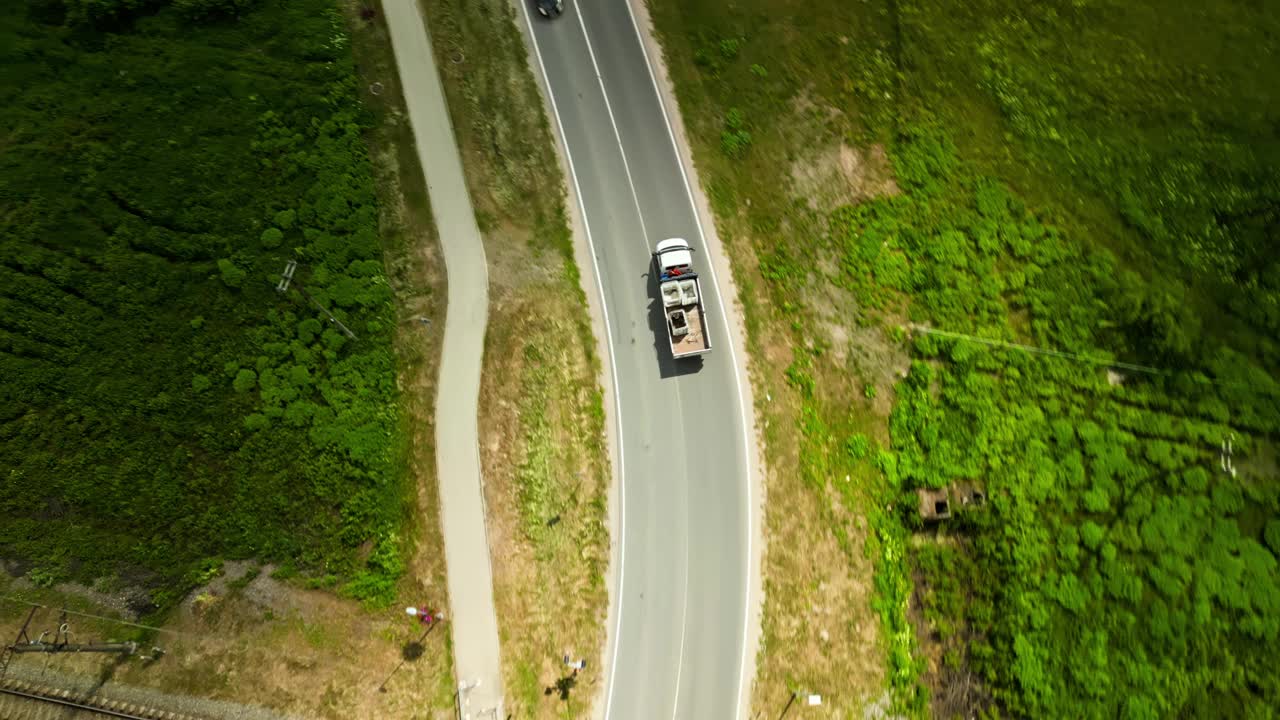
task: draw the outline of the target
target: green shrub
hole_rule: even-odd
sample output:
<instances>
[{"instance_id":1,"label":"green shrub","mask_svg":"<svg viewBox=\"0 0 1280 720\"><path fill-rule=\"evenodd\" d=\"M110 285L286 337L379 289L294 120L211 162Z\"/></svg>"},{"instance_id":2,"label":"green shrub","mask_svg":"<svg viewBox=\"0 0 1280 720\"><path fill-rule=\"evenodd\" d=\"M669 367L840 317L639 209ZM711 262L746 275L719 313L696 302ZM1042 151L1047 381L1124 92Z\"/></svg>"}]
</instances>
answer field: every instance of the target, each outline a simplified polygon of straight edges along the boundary
<instances>
[{"instance_id":1,"label":"green shrub","mask_svg":"<svg viewBox=\"0 0 1280 720\"><path fill-rule=\"evenodd\" d=\"M297 336L300 341L305 344L311 344L315 339L324 329L319 320L315 318L308 318L297 325Z\"/></svg>"},{"instance_id":2,"label":"green shrub","mask_svg":"<svg viewBox=\"0 0 1280 720\"><path fill-rule=\"evenodd\" d=\"M405 570L398 538L395 533L385 533L379 539L366 564L366 569L357 574L343 590L350 596L376 607L385 607L395 600L397 584Z\"/></svg>"},{"instance_id":3,"label":"green shrub","mask_svg":"<svg viewBox=\"0 0 1280 720\"><path fill-rule=\"evenodd\" d=\"M0 48L6 48L5 71L14 87L41 88L0 102L0 127L25 128L21 141L6 147L0 185L33 189L7 199L0 221L0 300L6 321L0 335L0 430L23 428L0 439L0 507L30 506L30 497L47 498L53 510L37 532L17 513L0 518L0 546L11 560L42 562L87 585L100 575L127 572L145 579L156 602L169 605L185 595L205 557L253 557L351 581L359 547L402 519L393 356L391 295L381 260L376 197L363 134L369 113L360 105L352 58L343 48L341 11L323 0L253 3L67 1L65 18L47 4L0 3ZM343 321L366 330L357 345L308 323L309 345L298 341L298 327L314 313L301 297L279 295L264 279L281 268L276 240L303 258L298 277L329 307L328 290L355 269ZM343 500L376 483L385 493L361 527L346 527L338 516ZM273 227L260 241L247 233L267 218Z\"/></svg>"},{"instance_id":4,"label":"green shrub","mask_svg":"<svg viewBox=\"0 0 1280 720\"><path fill-rule=\"evenodd\" d=\"M50 588L59 581L59 577L57 573L46 568L35 568L27 572L26 576L28 581L37 588Z\"/></svg>"},{"instance_id":5,"label":"green shrub","mask_svg":"<svg viewBox=\"0 0 1280 720\"><path fill-rule=\"evenodd\" d=\"M752 140L751 134L745 128L745 120L740 110L732 107L727 114L725 122L725 129L721 135L721 148L729 157L737 159L743 156L750 147Z\"/></svg>"},{"instance_id":6,"label":"green shrub","mask_svg":"<svg viewBox=\"0 0 1280 720\"><path fill-rule=\"evenodd\" d=\"M856 434L848 438L845 447L849 456L855 460L862 460L866 458L870 448L870 440L864 435L860 434Z\"/></svg>"},{"instance_id":7,"label":"green shrub","mask_svg":"<svg viewBox=\"0 0 1280 720\"><path fill-rule=\"evenodd\" d=\"M247 273L236 265L231 260L223 258L218 260L217 264L221 274L221 279L226 286L233 288L241 288Z\"/></svg>"},{"instance_id":8,"label":"green shrub","mask_svg":"<svg viewBox=\"0 0 1280 720\"><path fill-rule=\"evenodd\" d=\"M233 386L236 392L243 393L253 389L257 383L258 378L257 373L249 369L240 369L234 379Z\"/></svg>"},{"instance_id":9,"label":"green shrub","mask_svg":"<svg viewBox=\"0 0 1280 720\"><path fill-rule=\"evenodd\" d=\"M174 8L189 20L198 21L209 19L229 17L235 17L247 11L255 4L257 0L172 0Z\"/></svg>"},{"instance_id":10,"label":"green shrub","mask_svg":"<svg viewBox=\"0 0 1280 720\"><path fill-rule=\"evenodd\" d=\"M1275 556L1280 557L1280 519L1272 519L1266 524L1264 535L1266 544Z\"/></svg>"},{"instance_id":11,"label":"green shrub","mask_svg":"<svg viewBox=\"0 0 1280 720\"><path fill-rule=\"evenodd\" d=\"M146 8L151 4L149 0L63 0L60 4L65 10L66 18L70 24L92 25L101 24L106 24L110 22L124 20Z\"/></svg>"}]
</instances>

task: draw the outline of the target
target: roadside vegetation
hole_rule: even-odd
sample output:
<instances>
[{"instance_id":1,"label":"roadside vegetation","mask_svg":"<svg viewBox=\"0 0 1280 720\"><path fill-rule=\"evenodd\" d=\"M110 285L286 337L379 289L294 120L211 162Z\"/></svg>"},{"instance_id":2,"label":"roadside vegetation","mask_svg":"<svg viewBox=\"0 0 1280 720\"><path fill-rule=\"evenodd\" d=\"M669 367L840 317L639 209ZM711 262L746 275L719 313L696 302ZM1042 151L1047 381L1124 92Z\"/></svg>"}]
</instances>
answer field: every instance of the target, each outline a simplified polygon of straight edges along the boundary
<instances>
[{"instance_id":1,"label":"roadside vegetation","mask_svg":"<svg viewBox=\"0 0 1280 720\"><path fill-rule=\"evenodd\" d=\"M374 185L361 133L371 120L360 104L342 20L335 7L318 0L303 3L259 2L238 18L205 18L192 3L6 3L0 14L6 72L0 116L7 131L0 173L5 199L0 236L0 457L5 469L0 547L36 585L115 574L153 589L147 610L168 608L220 557L276 558L358 598L386 603L401 575L405 486L397 465L392 293L381 262ZM296 280L358 336L350 340L297 292L283 296L273 288L288 259L300 261Z\"/></svg>"},{"instance_id":2,"label":"roadside vegetation","mask_svg":"<svg viewBox=\"0 0 1280 720\"><path fill-rule=\"evenodd\" d=\"M565 209L565 192L551 132L518 25L518 10L503 0L483 0L464 6L438 0L427 0L424 6L487 255L490 305L480 403L480 437L497 607L508 708L517 718L585 717L604 682L595 660L601 655L608 596L605 581L609 552L607 522L608 464L596 345L574 255ZM565 653L589 660L588 669L573 677L561 662Z\"/></svg>"},{"instance_id":3,"label":"roadside vegetation","mask_svg":"<svg viewBox=\"0 0 1280 720\"><path fill-rule=\"evenodd\" d=\"M733 257L747 319L770 464L764 633L753 704L775 715L795 688L822 692L839 714L873 701L886 683L900 711L949 717L980 713L1034 717L1270 716L1280 696L1280 677L1266 655L1280 632L1280 496L1275 453L1280 421L1280 263L1275 254L1280 224L1280 145L1274 136L1277 19L1251 3L1078 3L1032 8L991 2L739 3L653 1L652 10L720 232ZM921 522L917 489L981 488L987 502L963 505L953 493L953 518L939 525ZM860 606L842 626L830 622L824 588L844 584ZM842 547L842 564L813 563L804 556L826 542ZM860 620L871 608L881 617L877 634ZM1029 353L1006 342L1065 353Z\"/></svg>"},{"instance_id":4,"label":"roadside vegetation","mask_svg":"<svg viewBox=\"0 0 1280 720\"><path fill-rule=\"evenodd\" d=\"M74 617L78 637L120 638L164 646L167 655L154 662L63 656L60 669L108 681L255 704L316 717L391 716L427 712L446 717L452 710L452 666L447 627L428 634L405 617L402 606L446 602L434 459L434 399L444 281L432 221L384 25L363 4L319 1L15 3L0 10L0 47L9 76L3 85L6 151L0 155L0 305L0 453L8 473L1 489L0 555L13 576L0 579L2 595L166 626L181 636ZM357 335L350 341L304 298L273 289L287 258L300 261L295 279ZM24 605L0 601L0 629L12 636L26 614ZM41 629L57 617L50 610L36 617Z\"/></svg>"}]
</instances>

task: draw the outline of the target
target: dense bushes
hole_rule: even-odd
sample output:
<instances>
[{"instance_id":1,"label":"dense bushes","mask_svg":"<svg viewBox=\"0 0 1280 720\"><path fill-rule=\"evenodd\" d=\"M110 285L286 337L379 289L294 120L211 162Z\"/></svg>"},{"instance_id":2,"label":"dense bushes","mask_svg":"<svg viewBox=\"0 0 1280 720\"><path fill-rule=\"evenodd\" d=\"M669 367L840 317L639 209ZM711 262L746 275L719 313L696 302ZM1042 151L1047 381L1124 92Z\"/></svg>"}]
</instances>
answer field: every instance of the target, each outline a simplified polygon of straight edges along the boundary
<instances>
[{"instance_id":1,"label":"dense bushes","mask_svg":"<svg viewBox=\"0 0 1280 720\"><path fill-rule=\"evenodd\" d=\"M0 123L12 130L0 166L4 203L0 224L0 456L7 480L0 488L0 553L52 577L87 579L113 571L152 585L157 606L170 603L205 557L258 555L342 578L358 571L358 547L371 540L374 553L350 590L363 597L384 597L403 569L397 557L401 490L392 452L396 410L389 291L381 266L371 174L360 134L366 118L357 101L340 19L326 1L266 2L238 22L199 28L184 25L183 10L247 7L239 1L216 3L67 3L86 12L154 10L120 35L73 32L13 3L0 10L0 58L15 80L0 87ZM301 261L296 280L358 334L349 341L304 299L279 295L273 287L288 257Z\"/></svg>"},{"instance_id":2,"label":"dense bushes","mask_svg":"<svg viewBox=\"0 0 1280 720\"><path fill-rule=\"evenodd\" d=\"M992 497L988 512L967 518L971 558L947 547L948 566L923 553L916 559L929 587L944 587L957 572L968 579L964 604L926 603L935 627L959 624L984 639L949 645L982 672L1006 709L1030 717L1267 717L1277 705L1280 676L1266 659L1277 640L1280 576L1265 528L1280 512L1273 455L1280 419L1275 338L1275 210L1280 193L1273 109L1260 104L1257 83L1277 70L1255 67L1267 54L1267 20L1246 4L1122 6L1101 2L1011 11L979 4L949 11L979 37L977 63L957 62L920 71L920 93L948 122L977 130L968 151L1036 191L1066 195L1035 213L926 131L901 130L894 160L911 196L839 214L836 236L846 238L850 285L882 301L897 289L913 293L912 316L954 331L1069 351L1076 359L1033 356L952 339L916 338L914 364L891 417L895 479L906 489L980 478ZM1017 173L982 144L987 131L957 90L975 78L1001 114L1008 159L1031 170ZM954 39L934 23L940 13L915 13L902 31L917 42L908 59L954 49ZM1113 385L1093 359L1159 366L1159 373L1122 370L1122 384ZM906 262L888 283L875 271L877 254L898 252ZM1221 450L1231 441L1240 473L1226 472ZM1098 246L1106 243L1129 259L1120 262Z\"/></svg>"},{"instance_id":3,"label":"dense bushes","mask_svg":"<svg viewBox=\"0 0 1280 720\"><path fill-rule=\"evenodd\" d=\"M916 313L953 332L1067 349L1084 358L1182 357L1188 365L1158 374L1133 373L1116 387L1097 364L1074 358L1037 356L969 341L920 335L914 344L916 362L901 385L890 425L895 461L889 467L891 484L907 489L980 479L992 501L986 510L972 513L972 563L948 550L926 551L917 560L931 587L947 587L957 572L970 574L966 602L928 606L934 625L963 624L979 638L954 649L983 671L1000 700L1018 715L1088 717L1244 716L1280 701L1280 685L1268 650L1280 639L1280 573L1264 529L1280 512L1274 467L1252 466L1239 476L1222 471L1221 447L1230 438L1238 458L1280 432L1280 384L1231 350L1202 347L1168 328L1184 326L1182 305L1166 300L1167 287L1135 284L1118 273L1108 252L1090 251L1024 208L997 185L956 170L939 180L938 189L838 213L832 243L844 243L849 282L869 295L886 292L866 279L879 253L901 253ZM916 155L945 152L940 144L909 139L896 149L905 164L938 168L946 165ZM906 524L916 524L914 502L901 503ZM1020 332L1011 319L1019 312L1027 318Z\"/></svg>"},{"instance_id":4,"label":"dense bushes","mask_svg":"<svg viewBox=\"0 0 1280 720\"><path fill-rule=\"evenodd\" d=\"M942 666L929 682L944 695L949 670L977 669L987 689L951 708L968 716L981 707L1028 717L1263 717L1278 705L1280 681L1267 656L1278 635L1276 438L1280 436L1280 274L1277 269L1280 147L1269 79L1275 76L1275 18L1255 3L1118 3L1102 0L1032 6L995 2L811 2L788 10L766 2L722 3L659 3L654 17L690 70L673 69L692 126L709 149L699 164L721 221L756 250L767 293L803 348L785 374L800 399L799 471L818 494L836 491L850 507L859 502L856 491L838 481L865 452L858 441L833 441L851 408L832 402L839 365L824 375L816 316L832 322L825 297L851 297L860 315L848 323L910 322L994 341L1039 346L1068 357L917 333L889 422L891 449L869 453L887 480L865 503L891 682L905 699L916 699L914 635L906 626L913 571L919 580L925 636L941 643ZM781 193L817 145L887 143L900 196L863 202L814 217L815 202ZM959 541L917 547L904 537L920 525L914 489L980 481L991 499L984 513L962 513L949 528ZM1223 471L1222 444L1231 439L1238 474ZM1111 361L1156 369L1121 368L1113 386L1105 370ZM750 152L729 135L750 122ZM843 538L852 528L833 519L832 532Z\"/></svg>"},{"instance_id":5,"label":"dense bushes","mask_svg":"<svg viewBox=\"0 0 1280 720\"><path fill-rule=\"evenodd\" d=\"M1275 223L1280 212L1280 188L1272 168L1277 157L1276 143L1257 143L1270 122L1263 113L1251 112L1265 93L1261 85L1278 67L1260 62L1272 50L1247 41L1249 27L1266 27L1263 8L1247 3L1183 3L1148 7L1103 3L1084 3L1067 11L1046 7L1026 7L987 28L978 41L983 84L1015 132L1028 140L1029 160L1069 169L1084 186L1106 196L1128 225L1140 234L1145 248L1159 255L1172 254L1192 269L1250 286L1274 267ZM1041 72L1043 67L1063 65L1078 59L1086 66L1071 73L1068 81ZM1177 57L1149 41L1163 33L1176 39ZM1148 124L1159 124L1164 138L1134 142ZM1105 28L1125 21L1143 30L1119 35ZM1172 103L1167 94L1172 91L1184 99ZM1219 32L1200 32L1191 28L1216 28Z\"/></svg>"},{"instance_id":6,"label":"dense bushes","mask_svg":"<svg viewBox=\"0 0 1280 720\"><path fill-rule=\"evenodd\" d=\"M170 6L186 21L193 22L234 18L252 8L259 0L26 0L36 17L48 21L66 22L72 26L115 29L139 17L158 12Z\"/></svg>"}]
</instances>

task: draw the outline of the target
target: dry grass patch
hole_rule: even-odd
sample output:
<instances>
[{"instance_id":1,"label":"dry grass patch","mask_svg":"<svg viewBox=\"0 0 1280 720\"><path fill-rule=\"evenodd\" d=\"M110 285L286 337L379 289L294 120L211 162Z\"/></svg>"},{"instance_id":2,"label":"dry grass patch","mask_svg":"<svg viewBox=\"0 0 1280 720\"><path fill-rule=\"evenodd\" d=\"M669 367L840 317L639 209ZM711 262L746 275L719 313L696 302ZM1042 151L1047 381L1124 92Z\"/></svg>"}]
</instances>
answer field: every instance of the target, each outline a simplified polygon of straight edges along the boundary
<instances>
[{"instance_id":1,"label":"dry grass patch","mask_svg":"<svg viewBox=\"0 0 1280 720\"><path fill-rule=\"evenodd\" d=\"M768 536L764 561L765 605L752 709L764 718L781 711L794 691L810 691L824 695L823 718L859 715L882 696L884 679L879 620L872 607L874 566L867 556L865 538L869 528L863 505L869 501L868 484L876 481L872 466L845 458L840 446L855 429L868 430L874 439L884 434L857 414L874 414L880 402L854 396L858 386L845 369L854 360L838 361L834 353L817 354L809 371L820 387L841 397L825 396L831 407L819 416L847 416L806 434L806 410L814 407L795 388L780 382L768 383L770 400L763 405L768 466L766 524ZM769 364L762 372L779 377L793 360L792 348L784 345L752 356Z\"/></svg>"},{"instance_id":2,"label":"dry grass patch","mask_svg":"<svg viewBox=\"0 0 1280 720\"><path fill-rule=\"evenodd\" d=\"M857 108L834 99L860 77L829 78L813 69L861 46L855 32L834 34L850 10L844 5L814 28L808 9L779 8L754 0L732 11L717 3L651 0L650 7L690 138L701 181L716 213L717 229L728 247L744 310L767 461L764 575L765 605L752 701L752 717L776 718L797 690L822 694L823 707L801 709L813 717L883 716L889 704L884 617L877 606L876 572L882 550L872 529L883 478L872 462L879 447L885 447L893 382L908 363L902 346L887 329L884 311L873 316L844 276L844 248L831 245L829 215L840 207L899 193L884 146L863 134ZM750 149L736 155L725 151L723 117L736 108L751 136Z\"/></svg>"},{"instance_id":3,"label":"dry grass patch","mask_svg":"<svg viewBox=\"0 0 1280 720\"><path fill-rule=\"evenodd\" d=\"M511 707L521 717L577 716L586 712L603 679L595 667L573 679L568 693L562 693L570 673L561 663L563 653L594 659L598 654L607 596L604 580L608 547L605 519L608 479L604 461L600 399L592 389L594 373L573 323L571 297L563 286L532 287L494 309L482 394L482 435L488 439L483 455L494 557L496 596L504 634L504 654Z\"/></svg>"},{"instance_id":4,"label":"dry grass patch","mask_svg":"<svg viewBox=\"0 0 1280 720\"><path fill-rule=\"evenodd\" d=\"M835 456L848 433L870 427L873 438L884 437L874 423L859 422L856 413L874 414L882 401L863 398L860 377L879 377L881 369L897 362L896 356L877 365L863 364L863 348L854 339L880 329L856 325L832 304L843 292L834 287L828 303L805 304L818 310L786 311L752 290L767 286L760 275L758 261L742 216L719 224L722 237L733 231L732 258L747 314L752 373L767 462L764 569L765 602L752 703L752 717L777 717L795 691L817 692L825 697L821 717L861 716L866 709L882 706L884 674L879 621L873 609L873 568L863 543L868 526L863 510L866 484L874 470L867 464L812 462L815 456ZM840 418L815 439L802 432L807 401L786 376L795 359L798 346L811 364L808 371L825 390L830 412ZM796 336L791 324L823 329ZM841 333L848 344L837 343Z\"/></svg>"},{"instance_id":5,"label":"dry grass patch","mask_svg":"<svg viewBox=\"0 0 1280 720\"><path fill-rule=\"evenodd\" d=\"M857 713L879 693L883 667L878 651L879 621L869 607L872 594L870 562L863 556L860 535L867 527L863 519L844 507L835 488L819 493L805 486L798 473L771 471L768 478L771 501L767 511L768 544L765 559L765 611L752 710L766 718L777 714L796 690L806 690L823 694L825 699L824 717L843 717ZM842 547L829 522L836 516L848 527L850 547ZM770 449L771 468L796 467L799 457L790 456L791 464ZM772 418L771 427L783 422ZM785 497L785 511L778 500Z\"/></svg>"},{"instance_id":6,"label":"dry grass patch","mask_svg":"<svg viewBox=\"0 0 1280 720\"><path fill-rule=\"evenodd\" d=\"M512 6L503 0L478 0L463 6L441 0L426 0L425 6L472 197L484 239L490 279L490 309L480 401L480 427L489 534L508 708L519 719L585 715L604 682L597 666L572 678L560 660L567 651L576 659L600 657L608 595L604 583L609 547L606 519L609 480L595 343L576 267L564 207L564 192L550 131Z\"/></svg>"},{"instance_id":7,"label":"dry grass patch","mask_svg":"<svg viewBox=\"0 0 1280 720\"><path fill-rule=\"evenodd\" d=\"M855 433L867 437L869 459L876 445L888 445L884 420L892 406L892 387L909 362L903 347L888 335L883 325L868 323L858 299L840 284L841 265L835 250L817 242L808 248L808 274L800 290L778 302L766 295L744 303L750 316L754 383L768 401L762 404L768 466L766 524L768 536L764 562L765 608L752 709L763 718L781 711L796 690L824 695L823 718L883 713L886 703L880 620L873 608L875 569L865 546L870 527L865 510L879 477L868 461L849 457L843 443ZM791 168L794 199L805 207L787 224L821 233L821 213L875 194L897 193L881 148L860 152L836 144ZM755 276L744 288L770 286L759 274L758 243L740 242L733 245L734 274ZM802 367L821 395L809 398L786 380L788 368ZM721 233L753 238L746 212L720 223ZM806 411L814 412L820 427L807 433Z\"/></svg>"},{"instance_id":8,"label":"dry grass patch","mask_svg":"<svg viewBox=\"0 0 1280 720\"><path fill-rule=\"evenodd\" d=\"M352 601L271 576L274 568L228 562L223 576L191 592L158 634L103 620L71 615L70 624L76 642L131 638L139 641L139 655L128 659L100 655L16 656L9 671L12 675L57 686L84 690L149 689L172 695L185 695L182 706L210 717L235 717L210 700L264 707L291 716L339 720L357 717L446 719L452 717L450 656L447 628L438 628L427 636L397 608L371 613ZM73 595L22 588L7 580L3 592L55 607L63 605L74 611L113 616L117 613ZM30 608L15 602L0 602L0 634L12 638ZM33 635L56 628L60 613L51 609L39 611L32 623ZM166 653L151 663L141 658L159 645Z\"/></svg>"}]
</instances>

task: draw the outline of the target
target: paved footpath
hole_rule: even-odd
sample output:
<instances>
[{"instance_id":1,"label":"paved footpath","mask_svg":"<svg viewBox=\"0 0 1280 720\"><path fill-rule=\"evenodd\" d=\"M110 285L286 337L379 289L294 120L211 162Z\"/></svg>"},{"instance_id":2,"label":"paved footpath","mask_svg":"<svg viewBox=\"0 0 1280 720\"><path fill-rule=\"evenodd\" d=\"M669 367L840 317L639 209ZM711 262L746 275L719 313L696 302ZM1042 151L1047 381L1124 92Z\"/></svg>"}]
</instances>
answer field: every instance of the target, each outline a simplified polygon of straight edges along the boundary
<instances>
[{"instance_id":1,"label":"paved footpath","mask_svg":"<svg viewBox=\"0 0 1280 720\"><path fill-rule=\"evenodd\" d=\"M436 408L436 448L449 595L449 617L463 718L504 718L499 648L478 444L478 398L487 315L487 270L482 241L465 184L463 172L425 22L416 0L384 0L383 4L419 158L424 173L446 265L448 297Z\"/></svg>"}]
</instances>

